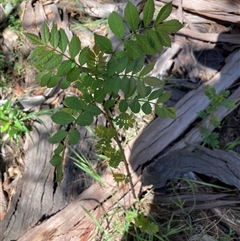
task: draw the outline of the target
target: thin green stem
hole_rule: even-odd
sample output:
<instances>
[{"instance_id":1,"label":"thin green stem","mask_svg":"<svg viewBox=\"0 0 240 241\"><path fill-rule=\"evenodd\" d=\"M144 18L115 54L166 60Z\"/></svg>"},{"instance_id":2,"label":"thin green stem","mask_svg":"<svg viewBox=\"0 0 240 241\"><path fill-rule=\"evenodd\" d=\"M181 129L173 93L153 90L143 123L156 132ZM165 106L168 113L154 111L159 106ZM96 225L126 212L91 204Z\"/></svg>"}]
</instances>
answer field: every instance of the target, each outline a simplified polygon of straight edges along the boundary
<instances>
[{"instance_id":1,"label":"thin green stem","mask_svg":"<svg viewBox=\"0 0 240 241\"><path fill-rule=\"evenodd\" d=\"M123 148L119 139L118 134L114 125L108 109L104 108L105 114L106 117L112 129L115 130L115 136L114 138L117 143L118 146L123 156L123 160L124 164L127 174L127 176L128 176L131 189L133 197L136 199L137 198L136 195L133 182L132 179L130 170L128 164Z\"/></svg>"}]
</instances>

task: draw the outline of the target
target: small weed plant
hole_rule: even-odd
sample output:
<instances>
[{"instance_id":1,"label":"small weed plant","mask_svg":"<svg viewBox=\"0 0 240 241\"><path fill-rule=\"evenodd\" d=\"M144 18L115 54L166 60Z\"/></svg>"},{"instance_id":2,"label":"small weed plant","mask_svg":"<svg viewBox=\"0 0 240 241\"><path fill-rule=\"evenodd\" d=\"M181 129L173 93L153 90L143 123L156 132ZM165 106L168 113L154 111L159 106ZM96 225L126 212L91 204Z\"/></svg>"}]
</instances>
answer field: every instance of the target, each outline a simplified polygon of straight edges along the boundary
<instances>
[{"instance_id":1,"label":"small weed plant","mask_svg":"<svg viewBox=\"0 0 240 241\"><path fill-rule=\"evenodd\" d=\"M22 110L16 103L12 103L12 101L11 100L7 100L4 104L0 105L0 135L4 137L3 140L8 139L17 143L19 142L20 138L21 137L25 134L29 134L31 129L31 122L36 119L39 123L44 124L39 117L39 115L45 114L49 114L52 112L48 110L43 110L36 113L34 112L28 113ZM1 139L0 144L2 144L1 142L2 140Z\"/></svg>"},{"instance_id":2,"label":"small weed plant","mask_svg":"<svg viewBox=\"0 0 240 241\"><path fill-rule=\"evenodd\" d=\"M172 3L165 4L155 16L154 0L147 0L144 6L142 14L139 13L135 5L130 2L127 3L122 16L116 12L111 13L108 20L108 24L112 32L119 40L119 45L114 48L110 39L104 36L94 34L94 48L82 47L80 39L75 35L69 40L63 29L57 29L57 25L48 26L45 22L41 28L39 36L27 32L26 35L30 42L36 46L29 56L29 60L39 71L36 79L42 87L52 88L59 85L61 89L66 89L71 86L81 94L66 97L63 102L63 108L55 112L51 117L56 124L72 126L70 130L60 129L49 138L50 143L57 144L50 162L56 169L56 181L60 183L63 173L63 160L66 147L78 143L80 136L78 126L90 127L96 117L103 114L108 122L107 126L100 125L95 127L94 131L97 137L96 149L99 155L105 155L116 182L125 182L130 184L133 195L136 199L130 171L124 152L119 133L132 128L135 122L133 115L141 111L147 115L154 111L160 118L176 118L175 109L164 104L170 97L170 93L164 89L164 81L149 75L154 67L155 61L145 65L145 55L154 55L165 47L171 47L170 35L182 28L182 24L176 19L166 20L172 11ZM140 212L134 219L137 227L149 232L158 232L155 224L147 222ZM123 162L126 172L122 173L113 171ZM120 112L111 112L115 107ZM123 50L119 50L121 45Z\"/></svg>"},{"instance_id":3,"label":"small weed plant","mask_svg":"<svg viewBox=\"0 0 240 241\"><path fill-rule=\"evenodd\" d=\"M234 100L228 100L229 94L230 96L230 91L226 90L225 90L218 94L216 93L216 89L212 86L206 86L204 92L205 94L211 101L210 105L203 111L199 112L199 117L203 119L209 118L208 126L205 126L201 128L200 132L203 139L203 145L206 145L212 148L219 148L219 133L215 132L216 131L211 132L209 127L213 126L215 128L220 128L221 123L220 122L217 117L214 113L219 107L224 107L228 109L232 109L236 108L236 106Z\"/></svg>"}]
</instances>

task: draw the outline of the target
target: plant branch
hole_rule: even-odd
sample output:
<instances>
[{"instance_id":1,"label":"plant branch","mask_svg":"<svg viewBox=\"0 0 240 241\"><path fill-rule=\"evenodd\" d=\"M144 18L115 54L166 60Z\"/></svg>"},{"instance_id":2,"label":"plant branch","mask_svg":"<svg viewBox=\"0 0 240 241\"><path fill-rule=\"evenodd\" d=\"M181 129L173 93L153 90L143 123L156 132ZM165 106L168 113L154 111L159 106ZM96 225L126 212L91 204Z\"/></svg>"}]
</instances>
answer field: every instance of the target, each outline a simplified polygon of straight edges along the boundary
<instances>
[{"instance_id":1,"label":"plant branch","mask_svg":"<svg viewBox=\"0 0 240 241\"><path fill-rule=\"evenodd\" d=\"M118 135L118 134L114 125L108 109L104 107L105 114L108 121L112 129L115 130L115 136L114 138L117 143L118 146L123 156L123 160L124 164L127 174L128 178L129 176L129 181L131 188L132 194L135 200L137 198L136 195L132 179L131 174L126 157L120 141Z\"/></svg>"}]
</instances>

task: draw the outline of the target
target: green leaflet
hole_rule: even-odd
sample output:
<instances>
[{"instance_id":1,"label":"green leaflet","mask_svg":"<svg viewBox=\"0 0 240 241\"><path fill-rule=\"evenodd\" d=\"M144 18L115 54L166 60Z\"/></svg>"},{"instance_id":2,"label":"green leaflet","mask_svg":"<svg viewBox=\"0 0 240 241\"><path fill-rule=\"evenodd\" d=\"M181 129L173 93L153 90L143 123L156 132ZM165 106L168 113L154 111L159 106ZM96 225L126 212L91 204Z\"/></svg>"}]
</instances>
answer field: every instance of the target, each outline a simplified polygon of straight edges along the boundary
<instances>
[{"instance_id":1,"label":"green leaflet","mask_svg":"<svg viewBox=\"0 0 240 241\"><path fill-rule=\"evenodd\" d=\"M149 76L145 77L144 76L143 80L145 83L146 84L150 86L155 86L153 87L157 86L161 86L162 84L162 80L159 79L155 77L147 77Z\"/></svg>"},{"instance_id":2,"label":"green leaflet","mask_svg":"<svg viewBox=\"0 0 240 241\"><path fill-rule=\"evenodd\" d=\"M90 104L90 105L87 106L84 111L86 112L84 113L88 113L92 115L92 116L96 116L102 113L101 109L97 106L95 105Z\"/></svg>"},{"instance_id":3,"label":"green leaflet","mask_svg":"<svg viewBox=\"0 0 240 241\"><path fill-rule=\"evenodd\" d=\"M147 115L151 113L152 112L152 108L149 102L145 102L142 106L142 111Z\"/></svg>"},{"instance_id":4,"label":"green leaflet","mask_svg":"<svg viewBox=\"0 0 240 241\"><path fill-rule=\"evenodd\" d=\"M161 23L163 24L158 25L157 29L163 31L167 32L168 33L175 33L180 30L183 26L178 20L174 19L168 21Z\"/></svg>"},{"instance_id":5,"label":"green leaflet","mask_svg":"<svg viewBox=\"0 0 240 241\"><path fill-rule=\"evenodd\" d=\"M84 65L86 62L87 64L89 52L90 50L88 46L86 47L84 47L81 51L79 55L79 61L80 65Z\"/></svg>"},{"instance_id":6,"label":"green leaflet","mask_svg":"<svg viewBox=\"0 0 240 241\"><path fill-rule=\"evenodd\" d=\"M60 29L59 32L60 37L58 45L59 49L64 53L66 50L68 43L68 38L64 30L62 29Z\"/></svg>"},{"instance_id":7,"label":"green leaflet","mask_svg":"<svg viewBox=\"0 0 240 241\"><path fill-rule=\"evenodd\" d=\"M55 75L53 76L49 79L47 83L47 87L50 88L54 87L58 84L60 80L59 76Z\"/></svg>"},{"instance_id":8,"label":"green leaflet","mask_svg":"<svg viewBox=\"0 0 240 241\"><path fill-rule=\"evenodd\" d=\"M45 46L44 40L43 42L37 35L30 33L25 33L25 35L29 41L33 44L37 45L41 45L39 46L44 45Z\"/></svg>"},{"instance_id":9,"label":"green leaflet","mask_svg":"<svg viewBox=\"0 0 240 241\"><path fill-rule=\"evenodd\" d=\"M141 57L142 57L143 53L141 46L135 41L131 40L127 40L125 41L124 42L124 46L127 51L127 52L130 58L131 57L135 59Z\"/></svg>"},{"instance_id":10,"label":"green leaflet","mask_svg":"<svg viewBox=\"0 0 240 241\"><path fill-rule=\"evenodd\" d=\"M38 62L39 56L44 53L45 53L46 49L46 46L42 46L38 47L31 51L30 56L29 54L28 58L33 64L37 64Z\"/></svg>"},{"instance_id":11,"label":"green leaflet","mask_svg":"<svg viewBox=\"0 0 240 241\"><path fill-rule=\"evenodd\" d=\"M124 35L125 29L125 28L122 17L116 12L115 11L111 13L108 19L108 23L110 28L114 35L120 39L122 39Z\"/></svg>"},{"instance_id":12,"label":"green leaflet","mask_svg":"<svg viewBox=\"0 0 240 241\"><path fill-rule=\"evenodd\" d=\"M152 29L148 29L145 31L147 35L148 36L151 43L151 45L157 52L161 52L163 48L163 45L161 39L158 35L157 32Z\"/></svg>"},{"instance_id":13,"label":"green leaflet","mask_svg":"<svg viewBox=\"0 0 240 241\"><path fill-rule=\"evenodd\" d=\"M61 82L60 84L60 88L62 89L66 89L70 86L71 82L67 81L65 77Z\"/></svg>"},{"instance_id":14,"label":"green leaflet","mask_svg":"<svg viewBox=\"0 0 240 241\"><path fill-rule=\"evenodd\" d=\"M156 61L154 61L150 63L145 66L140 73L139 76L140 77L146 76L148 74L152 71L155 65Z\"/></svg>"},{"instance_id":15,"label":"green leaflet","mask_svg":"<svg viewBox=\"0 0 240 241\"><path fill-rule=\"evenodd\" d=\"M103 102L105 98L107 93L106 90L105 90L101 88L99 89L94 91L94 99L97 103L101 103Z\"/></svg>"},{"instance_id":16,"label":"green leaflet","mask_svg":"<svg viewBox=\"0 0 240 241\"><path fill-rule=\"evenodd\" d=\"M156 25L163 21L171 14L172 10L172 2L170 2L168 3L162 7L158 14L156 18L154 26L155 25Z\"/></svg>"},{"instance_id":17,"label":"green leaflet","mask_svg":"<svg viewBox=\"0 0 240 241\"><path fill-rule=\"evenodd\" d=\"M61 143L59 143L58 147L54 150L54 154L59 155L64 149L64 145Z\"/></svg>"},{"instance_id":18,"label":"green leaflet","mask_svg":"<svg viewBox=\"0 0 240 241\"><path fill-rule=\"evenodd\" d=\"M126 112L128 108L128 104L126 100L121 100L119 103L119 108L120 112Z\"/></svg>"},{"instance_id":19,"label":"green leaflet","mask_svg":"<svg viewBox=\"0 0 240 241\"><path fill-rule=\"evenodd\" d=\"M146 93L146 88L144 82L140 79L139 79L136 81L137 91L140 97L144 98L145 97L147 92Z\"/></svg>"},{"instance_id":20,"label":"green leaflet","mask_svg":"<svg viewBox=\"0 0 240 241\"><path fill-rule=\"evenodd\" d=\"M169 36L166 32L162 31L163 30L159 27L161 26L158 26L154 29L156 29L157 35L161 42L163 46L170 47L171 47L171 40Z\"/></svg>"},{"instance_id":21,"label":"green leaflet","mask_svg":"<svg viewBox=\"0 0 240 241\"><path fill-rule=\"evenodd\" d=\"M45 44L49 44L48 43L50 36L49 29L46 23L47 22L44 22L40 30L41 39L42 39Z\"/></svg>"},{"instance_id":22,"label":"green leaflet","mask_svg":"<svg viewBox=\"0 0 240 241\"><path fill-rule=\"evenodd\" d=\"M71 109L76 110L81 110L79 111L83 110L83 109L85 106L84 102L78 97L76 96L70 96L72 97L68 97L64 100L63 104L64 102L64 105Z\"/></svg>"},{"instance_id":23,"label":"green leaflet","mask_svg":"<svg viewBox=\"0 0 240 241\"><path fill-rule=\"evenodd\" d=\"M80 68L76 66L72 68L71 68L69 72L67 74L66 80L70 82L73 82L78 79L81 72Z\"/></svg>"},{"instance_id":24,"label":"green leaflet","mask_svg":"<svg viewBox=\"0 0 240 241\"><path fill-rule=\"evenodd\" d=\"M79 52L81 48L81 43L79 39L76 35L74 35L71 40L69 44L69 52L71 59L74 59Z\"/></svg>"},{"instance_id":25,"label":"green leaflet","mask_svg":"<svg viewBox=\"0 0 240 241\"><path fill-rule=\"evenodd\" d=\"M57 67L62 61L62 55L54 53L53 52L53 56L44 64L43 65L44 68L48 69L52 69Z\"/></svg>"},{"instance_id":26,"label":"green leaflet","mask_svg":"<svg viewBox=\"0 0 240 241\"><path fill-rule=\"evenodd\" d=\"M70 60L65 60L59 65L57 75L59 76L63 76L68 74L71 69L72 65L72 61Z\"/></svg>"},{"instance_id":27,"label":"green leaflet","mask_svg":"<svg viewBox=\"0 0 240 241\"><path fill-rule=\"evenodd\" d=\"M171 96L171 92L166 92L164 93L158 98L157 102L159 103L163 103L169 100L170 96Z\"/></svg>"},{"instance_id":28,"label":"green leaflet","mask_svg":"<svg viewBox=\"0 0 240 241\"><path fill-rule=\"evenodd\" d=\"M125 8L124 13L124 17L128 24L131 30L134 32L137 30L140 20L139 18L139 14L137 9L135 5L133 5L129 0Z\"/></svg>"},{"instance_id":29,"label":"green leaflet","mask_svg":"<svg viewBox=\"0 0 240 241\"><path fill-rule=\"evenodd\" d=\"M55 49L57 48L59 40L59 32L58 32L56 24L53 24L51 31L50 38L50 42L51 44L54 48Z\"/></svg>"},{"instance_id":30,"label":"green leaflet","mask_svg":"<svg viewBox=\"0 0 240 241\"><path fill-rule=\"evenodd\" d=\"M55 154L51 159L50 162L52 165L56 167L57 166L62 162L62 157L59 155Z\"/></svg>"},{"instance_id":31,"label":"green leaflet","mask_svg":"<svg viewBox=\"0 0 240 241\"><path fill-rule=\"evenodd\" d=\"M152 0L147 0L147 1L144 6L143 11L143 18L144 26L147 27L151 22L153 18L154 12L154 1Z\"/></svg>"},{"instance_id":32,"label":"green leaflet","mask_svg":"<svg viewBox=\"0 0 240 241\"><path fill-rule=\"evenodd\" d=\"M162 87L161 89L154 90L149 96L148 99L150 101L158 98L162 95L163 91Z\"/></svg>"},{"instance_id":33,"label":"green leaflet","mask_svg":"<svg viewBox=\"0 0 240 241\"><path fill-rule=\"evenodd\" d=\"M42 53L38 56L37 64L40 65L44 65L53 57L54 53L53 51L46 51Z\"/></svg>"},{"instance_id":34,"label":"green leaflet","mask_svg":"<svg viewBox=\"0 0 240 241\"><path fill-rule=\"evenodd\" d=\"M107 37L95 34L94 33L95 42L99 47L101 51L105 52L103 53L111 54L113 52L112 45L111 41L107 38Z\"/></svg>"},{"instance_id":35,"label":"green leaflet","mask_svg":"<svg viewBox=\"0 0 240 241\"><path fill-rule=\"evenodd\" d=\"M153 44L155 43L151 42L151 39L146 35L138 34L136 34L136 39L138 43L141 47L141 48L145 54L151 55L155 55L156 53L156 49L155 51Z\"/></svg>"},{"instance_id":36,"label":"green leaflet","mask_svg":"<svg viewBox=\"0 0 240 241\"><path fill-rule=\"evenodd\" d=\"M50 80L52 76L52 73L50 72L48 72L42 76L40 82L40 86L43 87L48 85Z\"/></svg>"},{"instance_id":37,"label":"green leaflet","mask_svg":"<svg viewBox=\"0 0 240 241\"><path fill-rule=\"evenodd\" d=\"M70 145L74 145L78 143L80 138L80 134L78 130L76 129L72 129L69 133L68 140L68 142Z\"/></svg>"},{"instance_id":38,"label":"green leaflet","mask_svg":"<svg viewBox=\"0 0 240 241\"><path fill-rule=\"evenodd\" d=\"M140 103L136 100L133 100L131 104L129 106L132 112L135 113L139 113L141 107Z\"/></svg>"},{"instance_id":39,"label":"green leaflet","mask_svg":"<svg viewBox=\"0 0 240 241\"><path fill-rule=\"evenodd\" d=\"M53 135L53 136L48 139L49 142L52 143L52 144L61 142L68 134L68 132L64 130L58 130L58 132Z\"/></svg>"},{"instance_id":40,"label":"green leaflet","mask_svg":"<svg viewBox=\"0 0 240 241\"><path fill-rule=\"evenodd\" d=\"M83 112L85 113L80 114L77 119L76 122L78 125L83 126L90 126L92 124L93 120L93 115L89 114L91 113L87 113Z\"/></svg>"},{"instance_id":41,"label":"green leaflet","mask_svg":"<svg viewBox=\"0 0 240 241\"><path fill-rule=\"evenodd\" d=\"M51 119L57 124L62 125L66 125L74 121L75 119L72 115L68 113L63 111L60 111L56 113L51 116Z\"/></svg>"}]
</instances>

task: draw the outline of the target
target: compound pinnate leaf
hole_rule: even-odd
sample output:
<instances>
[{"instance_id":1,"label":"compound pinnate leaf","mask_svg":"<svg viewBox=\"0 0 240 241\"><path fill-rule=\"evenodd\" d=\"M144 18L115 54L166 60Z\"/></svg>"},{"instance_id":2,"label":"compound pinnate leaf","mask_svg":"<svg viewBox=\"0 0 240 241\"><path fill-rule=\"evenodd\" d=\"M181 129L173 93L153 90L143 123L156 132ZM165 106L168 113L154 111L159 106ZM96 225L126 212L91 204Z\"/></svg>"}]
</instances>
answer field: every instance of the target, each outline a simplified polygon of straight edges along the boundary
<instances>
[{"instance_id":1,"label":"compound pinnate leaf","mask_svg":"<svg viewBox=\"0 0 240 241\"><path fill-rule=\"evenodd\" d=\"M137 9L135 5L133 5L129 0L125 8L124 13L124 17L128 24L130 28L133 32L137 30L140 20L139 18L139 14Z\"/></svg>"},{"instance_id":2,"label":"compound pinnate leaf","mask_svg":"<svg viewBox=\"0 0 240 241\"><path fill-rule=\"evenodd\" d=\"M66 112L60 111L56 113L51 116L51 118L56 124L65 125L66 125L74 121L75 119L72 115Z\"/></svg>"},{"instance_id":3,"label":"compound pinnate leaf","mask_svg":"<svg viewBox=\"0 0 240 241\"><path fill-rule=\"evenodd\" d=\"M72 129L69 133L68 139L68 143L71 145L73 145L78 143L80 138L80 134L78 130L74 129Z\"/></svg>"},{"instance_id":4,"label":"compound pinnate leaf","mask_svg":"<svg viewBox=\"0 0 240 241\"><path fill-rule=\"evenodd\" d=\"M164 31L168 33L175 33L180 30L183 26L178 20L174 19L164 22L158 26L158 29L162 31Z\"/></svg>"},{"instance_id":5,"label":"compound pinnate leaf","mask_svg":"<svg viewBox=\"0 0 240 241\"><path fill-rule=\"evenodd\" d=\"M69 108L75 110L82 110L84 107L84 102L76 96L70 96L72 97L67 97L64 101L63 103Z\"/></svg>"},{"instance_id":6,"label":"compound pinnate leaf","mask_svg":"<svg viewBox=\"0 0 240 241\"><path fill-rule=\"evenodd\" d=\"M59 30L60 37L58 45L59 49L64 53L66 50L68 43L68 38L64 30L62 29Z\"/></svg>"},{"instance_id":7,"label":"compound pinnate leaf","mask_svg":"<svg viewBox=\"0 0 240 241\"><path fill-rule=\"evenodd\" d=\"M154 12L154 1L152 0L147 0L147 1L144 6L143 11L143 18L144 26L147 27L151 22L153 18Z\"/></svg>"},{"instance_id":8,"label":"compound pinnate leaf","mask_svg":"<svg viewBox=\"0 0 240 241\"><path fill-rule=\"evenodd\" d=\"M123 38L125 29L122 17L116 12L115 11L111 13L108 19L108 23L110 28L114 35L120 39L122 39Z\"/></svg>"},{"instance_id":9,"label":"compound pinnate leaf","mask_svg":"<svg viewBox=\"0 0 240 241\"><path fill-rule=\"evenodd\" d=\"M99 47L101 51L105 52L103 53L111 54L113 52L112 45L111 41L106 37L100 35L94 34L95 42Z\"/></svg>"},{"instance_id":10,"label":"compound pinnate leaf","mask_svg":"<svg viewBox=\"0 0 240 241\"><path fill-rule=\"evenodd\" d=\"M55 48L57 48L59 40L59 32L58 32L56 24L53 24L51 31L50 37L50 41L51 45Z\"/></svg>"},{"instance_id":11,"label":"compound pinnate leaf","mask_svg":"<svg viewBox=\"0 0 240 241\"><path fill-rule=\"evenodd\" d=\"M64 130L59 130L58 132L53 135L53 136L48 139L49 142L52 143L52 144L61 142L68 134L68 132Z\"/></svg>"},{"instance_id":12,"label":"compound pinnate leaf","mask_svg":"<svg viewBox=\"0 0 240 241\"><path fill-rule=\"evenodd\" d=\"M162 7L157 16L155 21L155 25L156 25L163 21L171 14L172 10L172 2L170 2L168 3Z\"/></svg>"},{"instance_id":13,"label":"compound pinnate leaf","mask_svg":"<svg viewBox=\"0 0 240 241\"><path fill-rule=\"evenodd\" d=\"M71 58L74 59L79 52L81 48L81 43L79 39L76 35L74 35L71 40L69 44L69 53Z\"/></svg>"}]
</instances>

